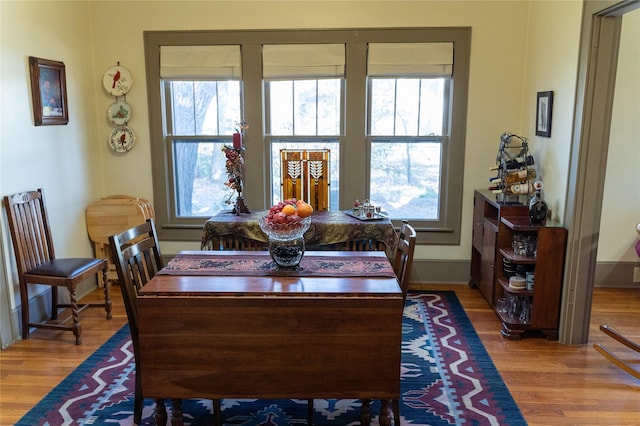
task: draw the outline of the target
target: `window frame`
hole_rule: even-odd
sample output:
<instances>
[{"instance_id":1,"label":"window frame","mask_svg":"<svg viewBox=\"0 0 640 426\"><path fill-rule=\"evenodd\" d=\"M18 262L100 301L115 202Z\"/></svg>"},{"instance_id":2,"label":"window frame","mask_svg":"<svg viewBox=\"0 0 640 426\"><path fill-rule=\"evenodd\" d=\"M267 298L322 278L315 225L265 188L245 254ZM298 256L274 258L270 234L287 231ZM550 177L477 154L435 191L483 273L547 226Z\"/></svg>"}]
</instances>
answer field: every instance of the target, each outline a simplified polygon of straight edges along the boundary
<instances>
[{"instance_id":1,"label":"window frame","mask_svg":"<svg viewBox=\"0 0 640 426\"><path fill-rule=\"evenodd\" d=\"M372 153L374 143L392 143L396 141L400 143L436 143L440 145L441 159L441 173L439 181L439 193L443 194L443 189L446 185L444 178L444 168L446 165L443 160L448 154L450 148L449 139L451 117L449 115L452 111L445 111L443 115L442 128L439 135L407 135L385 134L373 134L371 120L367 124L367 134L366 139L368 152ZM445 226L445 215L447 207L440 196L437 218L431 219L420 220L409 215L405 218L414 223L418 222L427 223L430 227L441 229ZM393 79L398 80L404 78L429 79L431 77L417 76L405 76L407 75L395 76L389 75L382 77L373 77L368 79L367 85L369 93L373 92L372 86L375 79ZM452 84L450 79L445 79L444 86L443 103L445 107L450 105L450 93ZM367 102L367 117L371 117L373 113L373 97L368 95ZM397 124L394 122L394 133ZM372 184L369 178L368 185ZM367 191L370 195L370 186ZM396 112L397 104L393 111Z\"/></svg>"},{"instance_id":2,"label":"window frame","mask_svg":"<svg viewBox=\"0 0 640 426\"><path fill-rule=\"evenodd\" d=\"M167 124L162 109L162 101L165 96L160 77L160 45L186 45L229 44L241 45L242 59L242 100L244 120L251 125L245 134L245 162L253 166L246 171L244 193L248 208L253 211L266 210L270 199L270 143L265 134L263 119L263 89L261 57L262 44L293 43L344 43L346 50L344 125L340 148L340 176L350 178L341 180L339 205L341 209L351 208L353 201L368 196L370 143L367 139L367 95L366 52L368 42L454 42L454 62L452 79L448 149L443 151L440 222L411 220L418 233L418 243L434 245L456 245L460 244L464 171L471 33L471 27L443 27L439 28L394 28L279 30L144 31L144 35L154 203L159 236L164 241L201 241L204 218L177 217L171 210L175 195L172 183L171 152L166 147ZM363 170L355 175L352 170ZM401 221L394 221L398 227Z\"/></svg>"}]
</instances>

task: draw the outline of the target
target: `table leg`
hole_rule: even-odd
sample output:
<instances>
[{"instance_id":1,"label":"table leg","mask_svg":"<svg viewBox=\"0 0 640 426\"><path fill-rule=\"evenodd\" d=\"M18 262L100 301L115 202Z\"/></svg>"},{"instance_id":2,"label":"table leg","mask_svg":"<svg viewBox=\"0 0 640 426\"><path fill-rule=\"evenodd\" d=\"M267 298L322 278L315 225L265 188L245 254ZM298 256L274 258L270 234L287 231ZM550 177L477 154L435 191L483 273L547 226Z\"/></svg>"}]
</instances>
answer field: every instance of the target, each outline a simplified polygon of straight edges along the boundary
<instances>
[{"instance_id":1,"label":"table leg","mask_svg":"<svg viewBox=\"0 0 640 426\"><path fill-rule=\"evenodd\" d=\"M156 399L155 414L155 421L156 425L166 426L167 420L167 413L164 399Z\"/></svg>"},{"instance_id":2,"label":"table leg","mask_svg":"<svg viewBox=\"0 0 640 426\"><path fill-rule=\"evenodd\" d=\"M172 407L172 411L171 426L184 426L182 406L182 399L171 399Z\"/></svg>"},{"instance_id":3,"label":"table leg","mask_svg":"<svg viewBox=\"0 0 640 426\"><path fill-rule=\"evenodd\" d=\"M391 424L390 413L390 407L391 401L389 400L381 400L381 405L379 421L379 425L382 426L390 426Z\"/></svg>"}]
</instances>

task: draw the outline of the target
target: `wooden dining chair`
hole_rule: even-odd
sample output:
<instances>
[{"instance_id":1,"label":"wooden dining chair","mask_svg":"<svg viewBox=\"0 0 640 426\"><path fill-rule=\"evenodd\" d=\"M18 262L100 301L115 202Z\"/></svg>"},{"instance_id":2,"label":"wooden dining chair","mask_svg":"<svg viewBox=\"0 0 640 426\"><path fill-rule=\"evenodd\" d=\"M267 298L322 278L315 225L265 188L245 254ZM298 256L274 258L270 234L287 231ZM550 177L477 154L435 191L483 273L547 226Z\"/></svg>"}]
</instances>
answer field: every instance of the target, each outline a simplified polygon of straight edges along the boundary
<instances>
[{"instance_id":1,"label":"wooden dining chair","mask_svg":"<svg viewBox=\"0 0 640 426\"><path fill-rule=\"evenodd\" d=\"M408 290L417 236L415 229L411 226L407 220L402 220L395 252L393 264L393 268L401 287L404 299L406 299Z\"/></svg>"},{"instance_id":2,"label":"wooden dining chair","mask_svg":"<svg viewBox=\"0 0 640 426\"><path fill-rule=\"evenodd\" d=\"M263 251L268 250L268 243L248 238L234 234L223 234L225 235L214 236L211 242L213 250L228 250L251 251Z\"/></svg>"},{"instance_id":3,"label":"wooden dining chair","mask_svg":"<svg viewBox=\"0 0 640 426\"><path fill-rule=\"evenodd\" d=\"M393 267L401 288L403 297L405 301L408 291L413 260L417 236L415 229L411 226L407 220L402 220L395 252ZM392 407L395 425L400 425L399 402L398 398L392 401Z\"/></svg>"},{"instance_id":4,"label":"wooden dining chair","mask_svg":"<svg viewBox=\"0 0 640 426\"><path fill-rule=\"evenodd\" d=\"M104 286L105 303L96 303L78 304L76 293L77 286L98 273L102 280L106 280L108 267L107 259L89 258L58 258L55 254L54 245L43 190L39 189L5 196L4 201L15 257L19 281L21 304L22 338L27 340L30 335L30 327L34 327L72 331L75 336L75 344L81 344L81 328L79 313L90 307L103 307L106 311L108 320L112 317L109 285ZM59 308L71 308L72 325L65 325L69 318L60 323L42 322L30 322L28 289L28 285L51 285L51 320L58 320ZM70 303L58 303L58 287L65 287L69 293Z\"/></svg>"},{"instance_id":5,"label":"wooden dining chair","mask_svg":"<svg viewBox=\"0 0 640 426\"><path fill-rule=\"evenodd\" d=\"M164 265L155 227L154 219L149 219L144 223L109 237L109 245L112 251L112 256L117 272L128 320L134 352L136 374L135 379L134 410L134 424L140 424L144 399L142 393L141 382L142 372L139 365L140 349L138 334L138 316L137 301L138 291L143 288ZM157 425L165 425L167 421L167 413L164 399L156 399L155 421ZM181 399L172 399L172 425L183 425ZM220 400L214 400L214 414L217 425L221 425L220 418Z\"/></svg>"},{"instance_id":6,"label":"wooden dining chair","mask_svg":"<svg viewBox=\"0 0 640 426\"><path fill-rule=\"evenodd\" d=\"M402 220L393 260L393 268L401 288L404 300L406 300L409 284L411 271L417 236L415 229L411 226L407 220ZM399 403L398 399L391 400L395 426L400 425ZM369 400L363 400L363 412L367 414L370 410L369 406L371 401Z\"/></svg>"}]
</instances>

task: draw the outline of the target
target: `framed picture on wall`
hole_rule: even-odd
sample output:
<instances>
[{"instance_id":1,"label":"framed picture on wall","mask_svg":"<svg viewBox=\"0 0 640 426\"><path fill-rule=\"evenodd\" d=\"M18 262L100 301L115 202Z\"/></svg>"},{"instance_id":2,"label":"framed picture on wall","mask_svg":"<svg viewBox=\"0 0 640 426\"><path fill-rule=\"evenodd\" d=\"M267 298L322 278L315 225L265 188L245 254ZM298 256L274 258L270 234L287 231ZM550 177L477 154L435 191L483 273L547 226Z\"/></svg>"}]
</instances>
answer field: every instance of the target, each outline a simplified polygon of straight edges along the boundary
<instances>
[{"instance_id":1,"label":"framed picture on wall","mask_svg":"<svg viewBox=\"0 0 640 426\"><path fill-rule=\"evenodd\" d=\"M47 125L66 125L68 122L68 114L66 84L65 66L63 62L44 59L33 57L29 57L29 61L33 108L34 116L34 123L36 126Z\"/></svg>"},{"instance_id":2,"label":"framed picture on wall","mask_svg":"<svg viewBox=\"0 0 640 426\"><path fill-rule=\"evenodd\" d=\"M537 92L536 125L536 136L550 137L551 135L552 114L553 96L553 91Z\"/></svg>"}]
</instances>

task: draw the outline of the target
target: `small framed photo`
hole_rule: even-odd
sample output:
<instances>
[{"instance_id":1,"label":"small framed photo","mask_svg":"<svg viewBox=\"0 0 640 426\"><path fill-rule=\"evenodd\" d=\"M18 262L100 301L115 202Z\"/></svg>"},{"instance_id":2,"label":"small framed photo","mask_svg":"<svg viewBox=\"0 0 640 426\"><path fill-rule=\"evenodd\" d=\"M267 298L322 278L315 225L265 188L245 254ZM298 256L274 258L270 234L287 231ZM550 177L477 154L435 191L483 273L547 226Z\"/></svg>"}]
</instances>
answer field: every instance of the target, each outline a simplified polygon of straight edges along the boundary
<instances>
[{"instance_id":1,"label":"small framed photo","mask_svg":"<svg viewBox=\"0 0 640 426\"><path fill-rule=\"evenodd\" d=\"M536 136L550 137L551 135L552 114L553 96L553 91L546 91L544 92L538 92L537 95L536 122Z\"/></svg>"},{"instance_id":2,"label":"small framed photo","mask_svg":"<svg viewBox=\"0 0 640 426\"><path fill-rule=\"evenodd\" d=\"M35 57L29 57L29 62L34 118L34 123L36 126L47 125L66 125L68 122L68 115L66 81L65 66L63 62L37 58Z\"/></svg>"}]
</instances>

